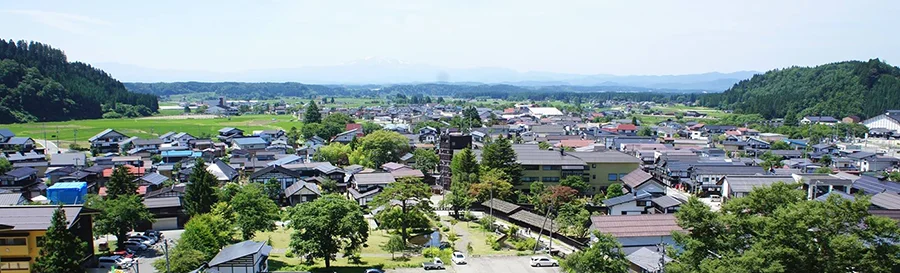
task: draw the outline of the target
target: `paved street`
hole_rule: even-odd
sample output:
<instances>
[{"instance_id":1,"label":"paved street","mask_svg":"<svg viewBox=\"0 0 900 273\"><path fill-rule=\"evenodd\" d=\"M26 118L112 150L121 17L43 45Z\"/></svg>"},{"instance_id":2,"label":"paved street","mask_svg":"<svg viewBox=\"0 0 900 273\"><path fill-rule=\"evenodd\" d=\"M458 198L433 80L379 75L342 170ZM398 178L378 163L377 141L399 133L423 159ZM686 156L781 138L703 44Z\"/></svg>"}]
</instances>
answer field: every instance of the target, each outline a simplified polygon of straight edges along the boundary
<instances>
[{"instance_id":1,"label":"paved street","mask_svg":"<svg viewBox=\"0 0 900 273\"><path fill-rule=\"evenodd\" d=\"M507 257L488 257L468 258L469 265L448 265L447 270L434 270L426 271L421 268L406 268L386 271L389 273L412 273L431 272L438 273L443 272L466 273L480 273L484 272L501 273L557 273L562 271L557 267L550 267L534 268L529 265L529 261L530 257L526 256L511 256Z\"/></svg>"},{"instance_id":2,"label":"paved street","mask_svg":"<svg viewBox=\"0 0 900 273\"><path fill-rule=\"evenodd\" d=\"M68 149L62 149L56 145L53 141L40 139L32 139L36 142L35 143L45 148L45 154L57 154L55 153L63 152L63 153L68 151Z\"/></svg>"}]
</instances>

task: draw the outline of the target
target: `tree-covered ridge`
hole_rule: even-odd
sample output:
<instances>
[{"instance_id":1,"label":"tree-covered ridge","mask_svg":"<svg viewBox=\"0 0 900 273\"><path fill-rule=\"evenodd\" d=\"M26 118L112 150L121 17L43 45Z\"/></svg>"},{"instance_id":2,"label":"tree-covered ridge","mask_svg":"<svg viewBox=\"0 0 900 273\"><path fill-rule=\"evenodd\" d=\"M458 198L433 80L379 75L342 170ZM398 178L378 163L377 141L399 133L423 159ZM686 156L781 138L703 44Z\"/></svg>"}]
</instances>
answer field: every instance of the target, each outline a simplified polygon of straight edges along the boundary
<instances>
[{"instance_id":1,"label":"tree-covered ridge","mask_svg":"<svg viewBox=\"0 0 900 273\"><path fill-rule=\"evenodd\" d=\"M148 115L158 110L157 96L153 95L133 93L125 89L124 85L105 72L80 62L69 62L62 51L40 43L0 39L0 123L39 121L53 121L96 118L102 117L105 111L116 112L123 115Z\"/></svg>"},{"instance_id":2,"label":"tree-covered ridge","mask_svg":"<svg viewBox=\"0 0 900 273\"><path fill-rule=\"evenodd\" d=\"M770 71L740 82L730 89L718 94L709 94L700 98L700 103L705 106L732 109L738 113L759 114L766 118L780 118L792 113L801 116L811 115L834 116L839 118L851 115L856 115L866 118L882 114L885 110L900 108L900 68L889 65L877 59L873 59L866 62L858 61L839 62L812 67L794 67Z\"/></svg>"}]
</instances>

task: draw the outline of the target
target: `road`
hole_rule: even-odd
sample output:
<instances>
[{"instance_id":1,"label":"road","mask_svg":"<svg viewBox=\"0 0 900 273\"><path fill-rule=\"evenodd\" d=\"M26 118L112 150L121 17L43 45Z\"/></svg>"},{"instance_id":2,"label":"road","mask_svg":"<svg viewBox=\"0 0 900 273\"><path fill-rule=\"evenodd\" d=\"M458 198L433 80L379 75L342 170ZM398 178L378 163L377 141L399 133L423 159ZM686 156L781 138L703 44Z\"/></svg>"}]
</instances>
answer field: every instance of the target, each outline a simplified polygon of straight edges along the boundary
<instances>
[{"instance_id":1,"label":"road","mask_svg":"<svg viewBox=\"0 0 900 273\"><path fill-rule=\"evenodd\" d=\"M406 268L391 270L387 270L388 273L412 273L431 272L440 273L444 272L465 273L480 273L484 272L501 273L556 273L561 272L560 267L546 267L534 268L529 265L530 256L509 256L507 257L489 257L467 258L469 264L463 265L448 265L447 270L440 270L426 271L421 268Z\"/></svg>"},{"instance_id":2,"label":"road","mask_svg":"<svg viewBox=\"0 0 900 273\"><path fill-rule=\"evenodd\" d=\"M165 258L163 249L165 244L161 241L154 245L152 250L145 251L136 255L138 261L135 268L130 271L132 273L149 273L158 272L153 268L152 263L156 260ZM178 240L183 232L183 230L170 230L168 231L161 231L165 240L169 241L169 250L171 251L174 246L174 242ZM105 242L105 236L102 236L94 243ZM97 272L97 273L101 272L105 273L105 270L92 270L87 271L91 273Z\"/></svg>"},{"instance_id":3,"label":"road","mask_svg":"<svg viewBox=\"0 0 900 273\"><path fill-rule=\"evenodd\" d=\"M63 153L68 152L68 149L61 148L56 145L53 141L48 140L36 139L32 139L34 140L36 144L40 145L45 148L45 154L50 154Z\"/></svg>"}]
</instances>

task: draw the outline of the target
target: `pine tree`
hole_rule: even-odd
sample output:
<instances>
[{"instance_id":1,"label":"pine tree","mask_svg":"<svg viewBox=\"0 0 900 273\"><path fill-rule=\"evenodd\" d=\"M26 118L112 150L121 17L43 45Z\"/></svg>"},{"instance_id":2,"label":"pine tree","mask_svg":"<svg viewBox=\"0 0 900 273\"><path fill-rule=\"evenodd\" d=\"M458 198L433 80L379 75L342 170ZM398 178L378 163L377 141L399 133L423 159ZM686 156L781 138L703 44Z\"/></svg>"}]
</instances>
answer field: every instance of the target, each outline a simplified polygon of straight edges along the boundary
<instances>
[{"instance_id":1,"label":"pine tree","mask_svg":"<svg viewBox=\"0 0 900 273\"><path fill-rule=\"evenodd\" d=\"M82 273L86 271L80 265L80 258L84 256L87 245L67 229L66 213L60 205L54 212L51 220L51 224L45 235L43 245L40 251L40 255L35 261L33 268L33 272L74 273Z\"/></svg>"},{"instance_id":2,"label":"pine tree","mask_svg":"<svg viewBox=\"0 0 900 273\"><path fill-rule=\"evenodd\" d=\"M185 207L189 215L193 216L210 212L212 207L217 201L216 191L215 189L217 182L214 176L206 170L204 160L198 159L193 168L184 196Z\"/></svg>"},{"instance_id":3,"label":"pine tree","mask_svg":"<svg viewBox=\"0 0 900 273\"><path fill-rule=\"evenodd\" d=\"M114 199L123 195L132 195L137 193L138 185L134 177L126 166L120 166L115 169L106 186L107 198Z\"/></svg>"},{"instance_id":4,"label":"pine tree","mask_svg":"<svg viewBox=\"0 0 900 273\"><path fill-rule=\"evenodd\" d=\"M320 123L322 119L320 111L315 102L311 100L308 106L307 107L304 117L304 123L307 124L316 123Z\"/></svg>"},{"instance_id":5,"label":"pine tree","mask_svg":"<svg viewBox=\"0 0 900 273\"><path fill-rule=\"evenodd\" d=\"M495 169L503 171L507 175L509 176L511 182L518 186L522 170L521 166L517 161L517 155L508 139L501 138L489 142L485 145L482 155L482 165L486 166L489 169Z\"/></svg>"}]
</instances>

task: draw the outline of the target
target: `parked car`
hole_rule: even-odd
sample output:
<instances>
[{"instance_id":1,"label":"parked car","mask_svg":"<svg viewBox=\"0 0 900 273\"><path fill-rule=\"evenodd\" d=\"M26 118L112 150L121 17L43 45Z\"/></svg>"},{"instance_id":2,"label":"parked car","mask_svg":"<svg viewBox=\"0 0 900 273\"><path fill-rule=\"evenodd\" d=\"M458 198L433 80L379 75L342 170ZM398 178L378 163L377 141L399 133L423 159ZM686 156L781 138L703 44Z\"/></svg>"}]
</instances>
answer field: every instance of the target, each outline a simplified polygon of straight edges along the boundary
<instances>
[{"instance_id":1,"label":"parked car","mask_svg":"<svg viewBox=\"0 0 900 273\"><path fill-rule=\"evenodd\" d=\"M151 243L151 241L140 238L128 238L127 242L134 242L142 244L149 248L150 247L154 244Z\"/></svg>"},{"instance_id":2,"label":"parked car","mask_svg":"<svg viewBox=\"0 0 900 273\"><path fill-rule=\"evenodd\" d=\"M132 236L129 236L129 240L134 239L140 239L141 241L149 243L151 245L153 245L157 243L158 241L158 239L154 237L150 236L136 235Z\"/></svg>"},{"instance_id":3,"label":"parked car","mask_svg":"<svg viewBox=\"0 0 900 273\"><path fill-rule=\"evenodd\" d=\"M554 266L554 267L559 265L558 261L554 259L547 257L543 257L537 256L535 257L531 257L530 264L533 267Z\"/></svg>"},{"instance_id":4,"label":"parked car","mask_svg":"<svg viewBox=\"0 0 900 273\"><path fill-rule=\"evenodd\" d=\"M164 238L164 236L160 231L154 230L147 230L144 232L144 236L152 236L156 238L158 239L156 240L160 240Z\"/></svg>"},{"instance_id":5,"label":"parked car","mask_svg":"<svg viewBox=\"0 0 900 273\"><path fill-rule=\"evenodd\" d=\"M455 264L459 265L460 264L467 264L464 254L460 252L453 252L451 259L451 261Z\"/></svg>"},{"instance_id":6,"label":"parked car","mask_svg":"<svg viewBox=\"0 0 900 273\"><path fill-rule=\"evenodd\" d=\"M435 257L433 261L434 262L426 262L422 264L422 265L425 270L438 269L444 269L444 264L440 258Z\"/></svg>"},{"instance_id":7,"label":"parked car","mask_svg":"<svg viewBox=\"0 0 900 273\"><path fill-rule=\"evenodd\" d=\"M452 248L452 247L449 242L441 242L439 246L439 249L444 250L442 249Z\"/></svg>"},{"instance_id":8,"label":"parked car","mask_svg":"<svg viewBox=\"0 0 900 273\"><path fill-rule=\"evenodd\" d=\"M382 270L380 269L376 269L375 268L371 269L368 269L364 272L367 273L386 273Z\"/></svg>"},{"instance_id":9,"label":"parked car","mask_svg":"<svg viewBox=\"0 0 900 273\"><path fill-rule=\"evenodd\" d=\"M132 241L127 241L124 243L124 247L131 250L136 251L143 251L148 249L148 246L140 242Z\"/></svg>"},{"instance_id":10,"label":"parked car","mask_svg":"<svg viewBox=\"0 0 900 273\"><path fill-rule=\"evenodd\" d=\"M135 254L134 251L127 249L123 249L125 250L121 250L113 252L114 255L123 256L121 257L128 258L133 258Z\"/></svg>"},{"instance_id":11,"label":"parked car","mask_svg":"<svg viewBox=\"0 0 900 273\"><path fill-rule=\"evenodd\" d=\"M98 257L98 268L114 268L121 269L130 267L133 259L117 255L111 256Z\"/></svg>"}]
</instances>

